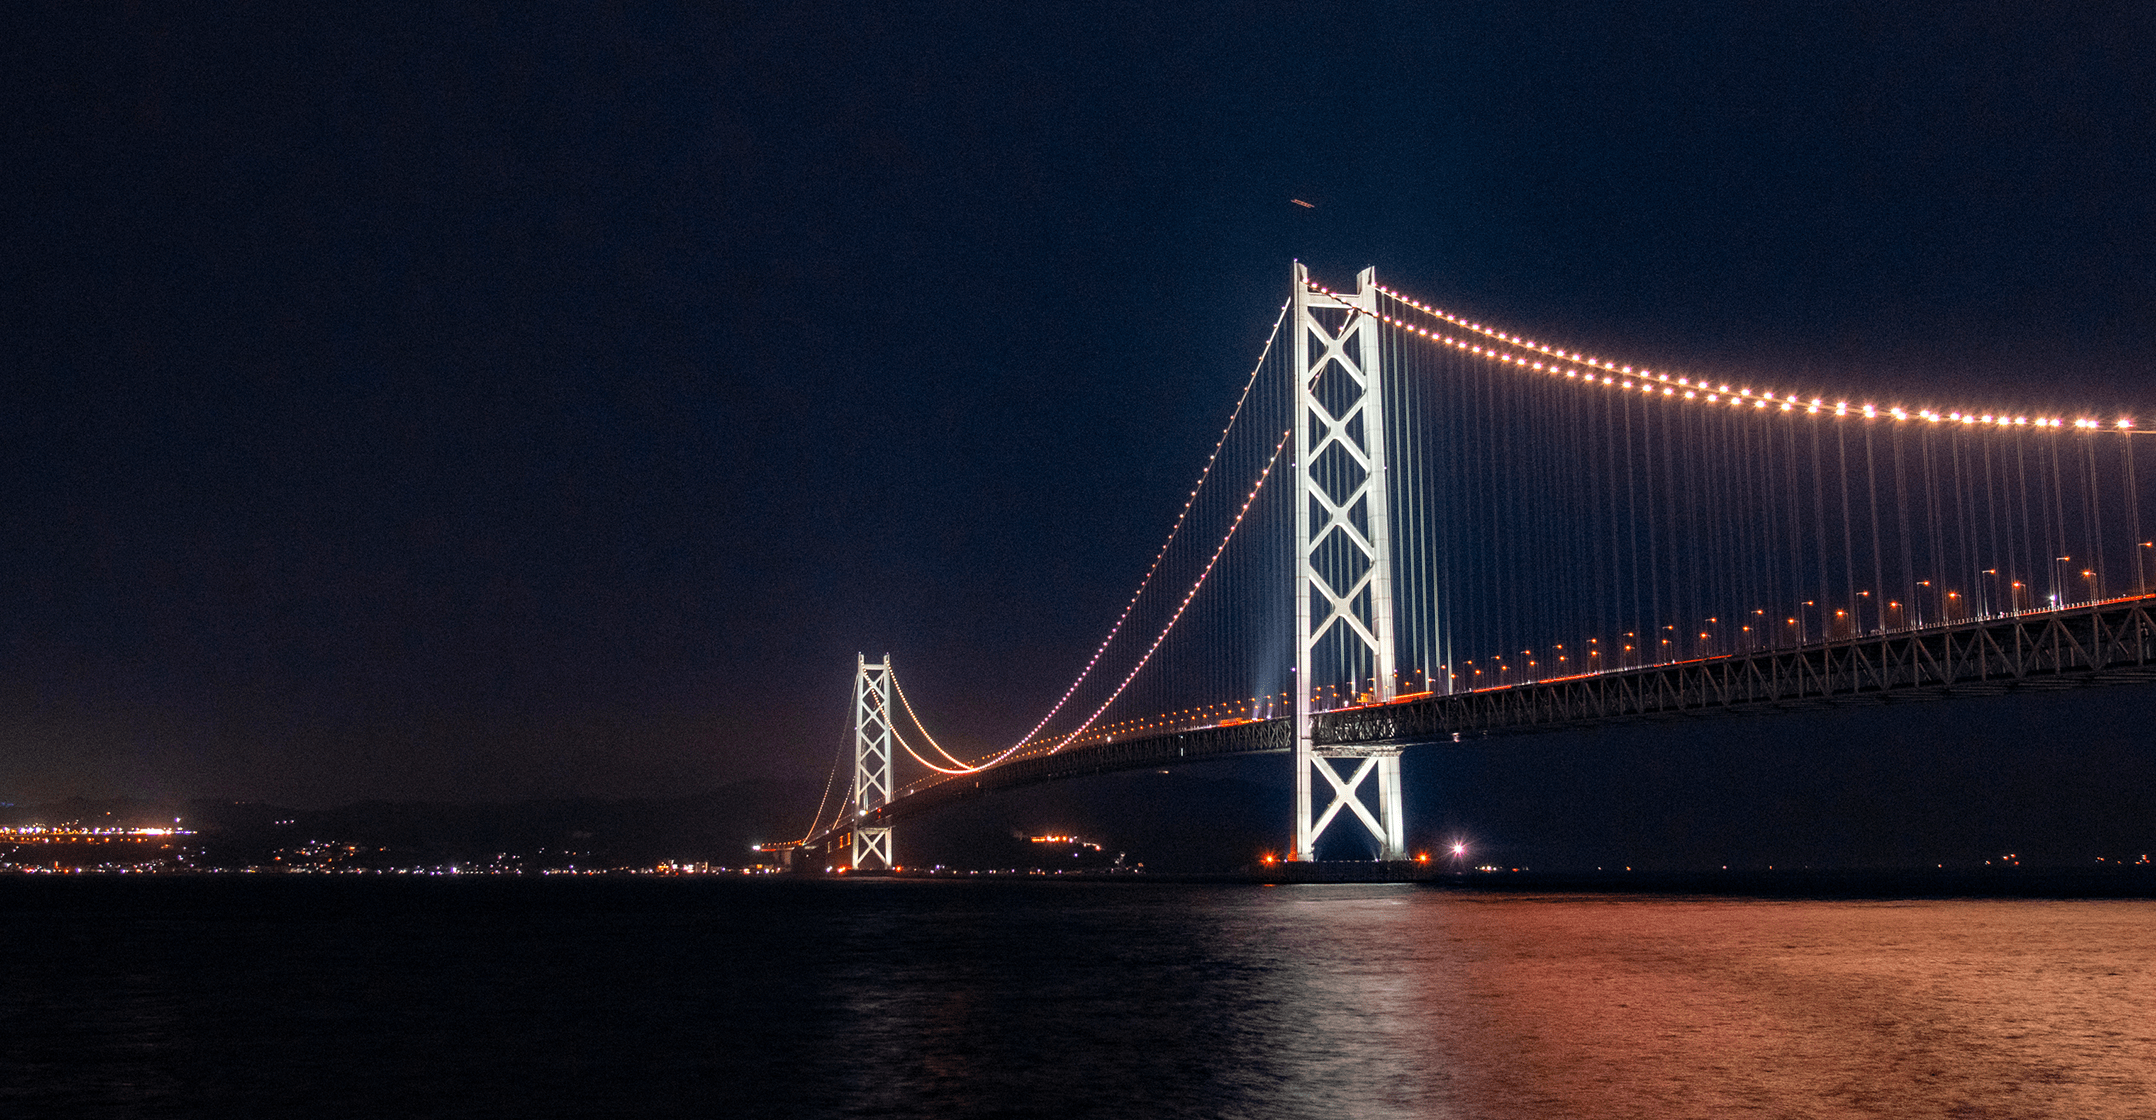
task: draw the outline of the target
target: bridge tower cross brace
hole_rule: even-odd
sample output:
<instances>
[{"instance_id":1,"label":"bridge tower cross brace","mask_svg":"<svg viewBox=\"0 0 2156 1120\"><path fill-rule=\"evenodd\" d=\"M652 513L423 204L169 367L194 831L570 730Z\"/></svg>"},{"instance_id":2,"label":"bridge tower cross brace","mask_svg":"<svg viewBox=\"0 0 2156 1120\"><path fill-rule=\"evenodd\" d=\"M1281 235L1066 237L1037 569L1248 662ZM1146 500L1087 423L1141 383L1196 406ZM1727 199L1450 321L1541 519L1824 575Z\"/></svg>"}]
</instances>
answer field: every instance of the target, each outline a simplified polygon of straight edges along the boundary
<instances>
[{"instance_id":1,"label":"bridge tower cross brace","mask_svg":"<svg viewBox=\"0 0 2156 1120\"><path fill-rule=\"evenodd\" d=\"M867 664L865 656L857 654L857 671L854 686L855 708L855 761L852 798L854 826L851 830L851 866L858 870L889 870L894 866L891 827L862 827L866 813L890 803L893 794L890 660L887 653L881 663Z\"/></svg>"},{"instance_id":2,"label":"bridge tower cross brace","mask_svg":"<svg viewBox=\"0 0 2156 1120\"><path fill-rule=\"evenodd\" d=\"M1406 859L1399 748L1345 748L1312 744L1315 680L1322 647L1328 673L1343 663L1357 668L1349 690L1380 703L1394 699L1396 683L1383 381L1374 268L1361 271L1354 295L1331 296L1312 287L1304 264L1293 265L1292 397L1295 402L1296 602L1295 748L1296 796L1294 860L1315 860L1317 841L1345 808L1377 839L1381 860ZM1330 795L1325 809L1313 817L1313 775L1323 779ZM1364 781L1376 777L1376 813L1361 800Z\"/></svg>"}]
</instances>

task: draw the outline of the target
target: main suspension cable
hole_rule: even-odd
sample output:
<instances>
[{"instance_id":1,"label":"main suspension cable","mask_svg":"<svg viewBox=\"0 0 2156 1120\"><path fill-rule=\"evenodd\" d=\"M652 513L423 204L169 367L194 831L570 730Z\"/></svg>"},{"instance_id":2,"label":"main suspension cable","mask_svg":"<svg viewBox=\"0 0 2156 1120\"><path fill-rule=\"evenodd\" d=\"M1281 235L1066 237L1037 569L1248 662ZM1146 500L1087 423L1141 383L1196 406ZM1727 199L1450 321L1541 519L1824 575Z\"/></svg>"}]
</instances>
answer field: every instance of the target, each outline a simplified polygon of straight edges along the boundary
<instances>
[{"instance_id":1,"label":"main suspension cable","mask_svg":"<svg viewBox=\"0 0 2156 1120\"><path fill-rule=\"evenodd\" d=\"M941 746L930 733L912 708L903 688L902 683L893 666L889 671L889 676L907 714L923 737L935 751L954 764L964 766L965 762ZM879 705L883 702L879 696Z\"/></svg>"},{"instance_id":2,"label":"main suspension cable","mask_svg":"<svg viewBox=\"0 0 2156 1120\"><path fill-rule=\"evenodd\" d=\"M1054 755L1083 735L1122 694L1159 649L1204 585L1241 525L1277 463L1278 458L1293 433L1292 428L1282 434L1266 464L1245 497L1234 520L1176 609L1144 654L1107 699L1076 729L1055 739L1055 744L1042 753ZM976 773L994 766L1029 746L1038 746L1031 734L1026 738L980 763L963 765L954 770L930 762L908 747L908 753L930 769L949 775Z\"/></svg>"},{"instance_id":3,"label":"main suspension cable","mask_svg":"<svg viewBox=\"0 0 2156 1120\"><path fill-rule=\"evenodd\" d=\"M811 824L800 840L795 841L795 845L804 844L820 830L824 810L835 782L836 774L843 765L845 750L848 745L846 731L842 731L840 743L831 768L827 775L827 781ZM851 730L855 715L849 710L846 729ZM834 827L843 811L843 801L834 814Z\"/></svg>"}]
</instances>

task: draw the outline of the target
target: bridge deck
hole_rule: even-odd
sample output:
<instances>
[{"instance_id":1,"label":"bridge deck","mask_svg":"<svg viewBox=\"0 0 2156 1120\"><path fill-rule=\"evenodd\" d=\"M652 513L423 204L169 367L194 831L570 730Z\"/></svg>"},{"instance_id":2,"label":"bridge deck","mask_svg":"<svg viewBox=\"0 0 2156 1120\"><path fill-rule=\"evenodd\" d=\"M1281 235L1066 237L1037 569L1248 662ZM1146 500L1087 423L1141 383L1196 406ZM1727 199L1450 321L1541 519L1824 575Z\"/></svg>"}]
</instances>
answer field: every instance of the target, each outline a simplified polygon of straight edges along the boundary
<instances>
[{"instance_id":1,"label":"bridge deck","mask_svg":"<svg viewBox=\"0 0 2156 1120\"><path fill-rule=\"evenodd\" d=\"M1471 691L1318 713L1314 718L1313 741L1345 752L1544 732L1627 721L1683 719L1807 710L1836 705L1927 700L2156 681L2156 595L2143 595L2060 609L1993 616L1922 628ZM991 769L913 789L857 822L874 828L981 794L1066 778L1157 767L1293 749L1292 721L1286 718L1173 731L1077 747L1056 754L1016 759ZM843 825L804 843L815 848L846 833Z\"/></svg>"},{"instance_id":2,"label":"bridge deck","mask_svg":"<svg viewBox=\"0 0 2156 1120\"><path fill-rule=\"evenodd\" d=\"M1630 720L1682 718L1810 709L1832 705L1939 699L2156 680L2156 630L2150 619L2156 596L2145 595L2062 609L1974 619L1916 630L1859 636L1786 649L1715 657L1326 713L1313 728L1313 741L1323 745L1408 745L1490 735L1541 732Z\"/></svg>"}]
</instances>

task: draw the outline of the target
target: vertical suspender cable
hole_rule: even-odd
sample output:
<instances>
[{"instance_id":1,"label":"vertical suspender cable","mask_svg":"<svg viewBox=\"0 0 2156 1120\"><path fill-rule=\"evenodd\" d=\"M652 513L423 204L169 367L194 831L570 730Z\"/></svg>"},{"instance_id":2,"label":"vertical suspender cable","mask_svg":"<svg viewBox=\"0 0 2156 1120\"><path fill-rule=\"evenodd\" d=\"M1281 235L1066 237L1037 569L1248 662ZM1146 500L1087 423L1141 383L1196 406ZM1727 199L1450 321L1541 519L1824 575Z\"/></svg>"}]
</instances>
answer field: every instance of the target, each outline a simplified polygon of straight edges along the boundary
<instances>
[{"instance_id":1,"label":"vertical suspender cable","mask_svg":"<svg viewBox=\"0 0 2156 1120\"><path fill-rule=\"evenodd\" d=\"M1743 471L1746 503L1753 511L1753 531L1746 536L1756 545L1751 552L1752 585L1746 600L1741 606L1746 625L1751 626L1751 644L1756 647L1774 633L1765 627L1763 611L1773 599L1776 546L1772 505L1764 479L1764 430L1760 420L1748 411L1739 415L1743 454L1738 468Z\"/></svg>"},{"instance_id":2,"label":"vertical suspender cable","mask_svg":"<svg viewBox=\"0 0 2156 1120\"><path fill-rule=\"evenodd\" d=\"M1962 433L1957 426L1947 430L1947 453L1953 462L1953 506L1953 521L1955 525L1955 541L1962 553L1955 563L1955 577L1976 571L1975 558L1971 553L1971 537L1967 531L1972 518L1968 514L1968 488L1962 468Z\"/></svg>"},{"instance_id":3,"label":"vertical suspender cable","mask_svg":"<svg viewBox=\"0 0 2156 1120\"><path fill-rule=\"evenodd\" d=\"M1923 508L1932 528L1932 549L1924 567L1932 576L1932 592L1940 605L1940 615L1945 615L1947 592L1945 585L1947 542L1943 520L1938 514L1938 475L1932 466L1932 429L1925 427L1921 436L1917 436L1917 445L1923 449ZM1947 622L1944 616L1937 622Z\"/></svg>"},{"instance_id":4,"label":"vertical suspender cable","mask_svg":"<svg viewBox=\"0 0 2156 1120\"><path fill-rule=\"evenodd\" d=\"M2097 574L2089 587L2091 599L2100 599L2106 579L2106 554L2101 519L2101 505L2095 461L2095 434L2087 433L2080 437L2084 447L2086 501L2094 562L2091 569Z\"/></svg>"},{"instance_id":5,"label":"vertical suspender cable","mask_svg":"<svg viewBox=\"0 0 2156 1120\"><path fill-rule=\"evenodd\" d=\"M1857 577L1852 541L1846 427L1844 420L1838 417L1835 422L1838 450L1838 473L1840 485L1841 515L1844 543L1844 571L1851 638L1861 632L1859 615L1860 603L1856 588Z\"/></svg>"},{"instance_id":6,"label":"vertical suspender cable","mask_svg":"<svg viewBox=\"0 0 2156 1120\"><path fill-rule=\"evenodd\" d=\"M1627 644L1636 645L1642 606L1640 591L1641 577L1639 539L1640 521L1635 470L1631 396L1627 393L1623 397L1625 471L1627 487L1627 508L1626 525L1629 548L1631 604L1630 624L1634 639L1632 643L1618 643L1619 649L1611 656L1625 652L1622 647Z\"/></svg>"},{"instance_id":7,"label":"vertical suspender cable","mask_svg":"<svg viewBox=\"0 0 2156 1120\"><path fill-rule=\"evenodd\" d=\"M1867 420L1864 427L1871 538L1871 547L1874 571L1873 604L1879 633L1887 631L1886 611L1887 591L1883 576L1883 544L1881 537L1874 443L1874 422Z\"/></svg>"},{"instance_id":8,"label":"vertical suspender cable","mask_svg":"<svg viewBox=\"0 0 2156 1120\"><path fill-rule=\"evenodd\" d=\"M1617 510L1616 436L1614 428L1611 394L1604 392L1599 394L1603 422L1602 447L1606 476L1602 489L1608 500L1607 531L1600 535L1605 553L1597 567L1607 574L1607 593L1601 595L1606 614L1598 621L1598 633L1593 648L1602 655L1603 663L1590 666L1597 669L1610 667L1606 660L1610 655L1599 640L1623 631L1621 597L1624 580L1619 573L1616 534L1620 521Z\"/></svg>"},{"instance_id":9,"label":"vertical suspender cable","mask_svg":"<svg viewBox=\"0 0 2156 1120\"><path fill-rule=\"evenodd\" d=\"M2029 434L2025 432L2014 432L2014 501L2021 506L2017 516L2008 522L2020 532L2020 571L2027 579L2031 604L2035 601L2035 562L2035 522L2029 521ZM2007 585L2007 602L2014 602L2014 584L2011 580Z\"/></svg>"},{"instance_id":10,"label":"vertical suspender cable","mask_svg":"<svg viewBox=\"0 0 2156 1120\"><path fill-rule=\"evenodd\" d=\"M1984 501L1989 541L1989 555L1994 571L1990 592L1994 595L2004 594L2010 596L2012 563L2001 547L1999 528L1999 498L1994 467L1994 452L1996 437L1987 436L1982 439L1984 470ZM1990 602L1990 613L2000 613L2001 608L1997 602Z\"/></svg>"},{"instance_id":11,"label":"vertical suspender cable","mask_svg":"<svg viewBox=\"0 0 2156 1120\"><path fill-rule=\"evenodd\" d=\"M1913 552L1909 523L1910 502L1903 451L1903 426L1897 423L1893 429L1893 444L1897 505L1898 535L1903 563L1903 626L1913 625L1917 617L1916 586L1914 578Z\"/></svg>"},{"instance_id":12,"label":"vertical suspender cable","mask_svg":"<svg viewBox=\"0 0 2156 1120\"><path fill-rule=\"evenodd\" d=\"M1789 572L1789 607L1795 614L1797 640L1802 643L1806 635L1805 617L1802 613L1803 574L1800 490L1797 475L1798 458L1794 418L1784 420L1785 443L1787 450L1784 466L1789 496L1788 519L1791 566Z\"/></svg>"},{"instance_id":13,"label":"vertical suspender cable","mask_svg":"<svg viewBox=\"0 0 2156 1120\"><path fill-rule=\"evenodd\" d=\"M2050 452L2052 485L2052 513L2056 523L2059 546L2053 553L2055 558L2068 556L2065 550L2068 539L2065 518L2062 475L2058 452L2058 435L2052 432L2047 440ZM2062 607L2068 601L2070 584L2060 563L2056 559L2050 566L2054 573L2056 603Z\"/></svg>"},{"instance_id":14,"label":"vertical suspender cable","mask_svg":"<svg viewBox=\"0 0 2156 1120\"><path fill-rule=\"evenodd\" d=\"M2135 585L2134 589L2137 594L2145 594L2149 588L2144 566L2149 550L2142 541L2133 452L2133 434L2128 432L2121 435L2124 470L2124 486L2131 538L2128 543L2134 557Z\"/></svg>"},{"instance_id":15,"label":"vertical suspender cable","mask_svg":"<svg viewBox=\"0 0 2156 1120\"><path fill-rule=\"evenodd\" d=\"M1654 454L1657 443L1661 445L1665 467L1668 459L1668 442L1666 433L1660 437L1656 435L1654 423L1656 407L1650 399L1642 413L1648 483L1647 487L1649 562L1648 580L1650 595L1651 613L1640 635L1641 653L1653 655L1659 662L1662 651L1660 637L1664 613L1660 592L1662 570L1659 543L1662 528L1661 519L1657 516L1655 499L1658 491L1674 497L1673 488L1658 484L1654 472Z\"/></svg>"},{"instance_id":16,"label":"vertical suspender cable","mask_svg":"<svg viewBox=\"0 0 2156 1120\"><path fill-rule=\"evenodd\" d=\"M1818 565L1819 595L1817 602L1822 638L1831 637L1829 606L1831 583L1828 568L1827 536L1824 509L1823 468L1818 421L1815 416L1810 425L1813 484L1813 521L1815 553Z\"/></svg>"}]
</instances>

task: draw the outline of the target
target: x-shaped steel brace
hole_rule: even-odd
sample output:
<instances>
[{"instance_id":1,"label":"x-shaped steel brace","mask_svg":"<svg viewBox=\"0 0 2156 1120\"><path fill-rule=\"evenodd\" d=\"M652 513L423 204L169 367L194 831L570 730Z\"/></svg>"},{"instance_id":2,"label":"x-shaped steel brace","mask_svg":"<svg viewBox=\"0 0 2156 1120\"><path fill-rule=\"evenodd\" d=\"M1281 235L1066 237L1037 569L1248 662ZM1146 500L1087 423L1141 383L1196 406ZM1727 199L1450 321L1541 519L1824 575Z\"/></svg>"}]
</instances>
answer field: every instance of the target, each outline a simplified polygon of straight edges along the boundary
<instances>
[{"instance_id":1,"label":"x-shaped steel brace","mask_svg":"<svg viewBox=\"0 0 2156 1120\"><path fill-rule=\"evenodd\" d=\"M1334 791L1333 800L1310 831L1312 844L1328 828L1343 806L1352 809L1369 831L1383 844L1387 838L1385 830L1356 795L1357 788L1377 766L1378 756L1364 756L1361 764L1348 779L1343 781L1327 759L1321 756L1313 756L1311 760L1318 772L1323 775Z\"/></svg>"},{"instance_id":2,"label":"x-shaped steel brace","mask_svg":"<svg viewBox=\"0 0 2156 1120\"><path fill-rule=\"evenodd\" d=\"M1309 331L1318 337L1325 347L1325 351L1310 368L1313 379L1329 360L1338 359L1344 368L1350 371L1358 386L1367 389L1367 379L1363 373L1360 363L1349 360L1345 355L1344 344L1357 325L1362 312L1357 309L1349 308L1349 314L1337 335L1329 333L1313 319L1309 324Z\"/></svg>"}]
</instances>

